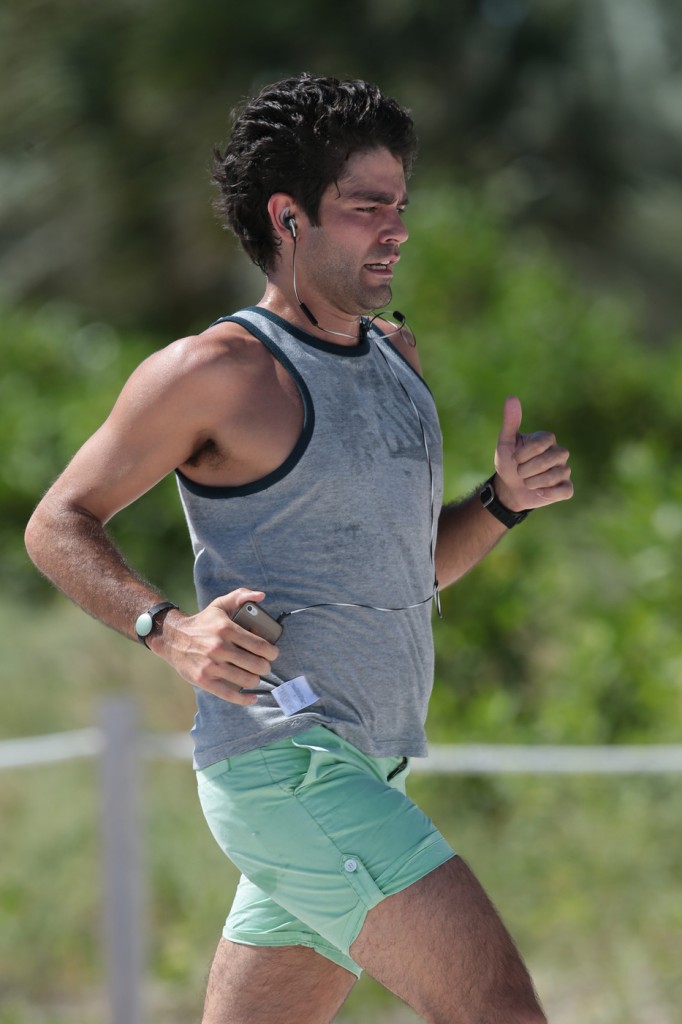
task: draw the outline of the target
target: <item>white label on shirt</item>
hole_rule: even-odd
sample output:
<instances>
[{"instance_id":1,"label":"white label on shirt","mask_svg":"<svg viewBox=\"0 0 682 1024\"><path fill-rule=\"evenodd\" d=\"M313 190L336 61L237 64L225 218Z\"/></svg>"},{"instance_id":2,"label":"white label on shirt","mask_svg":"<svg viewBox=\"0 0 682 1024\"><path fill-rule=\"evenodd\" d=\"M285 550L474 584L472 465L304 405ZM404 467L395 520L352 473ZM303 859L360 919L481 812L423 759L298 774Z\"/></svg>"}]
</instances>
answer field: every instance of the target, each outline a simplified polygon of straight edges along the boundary
<instances>
[{"instance_id":1,"label":"white label on shirt","mask_svg":"<svg viewBox=\"0 0 682 1024\"><path fill-rule=\"evenodd\" d=\"M287 717L312 704L319 699L310 686L305 676L301 675L281 684L273 689L271 694L283 712Z\"/></svg>"}]
</instances>

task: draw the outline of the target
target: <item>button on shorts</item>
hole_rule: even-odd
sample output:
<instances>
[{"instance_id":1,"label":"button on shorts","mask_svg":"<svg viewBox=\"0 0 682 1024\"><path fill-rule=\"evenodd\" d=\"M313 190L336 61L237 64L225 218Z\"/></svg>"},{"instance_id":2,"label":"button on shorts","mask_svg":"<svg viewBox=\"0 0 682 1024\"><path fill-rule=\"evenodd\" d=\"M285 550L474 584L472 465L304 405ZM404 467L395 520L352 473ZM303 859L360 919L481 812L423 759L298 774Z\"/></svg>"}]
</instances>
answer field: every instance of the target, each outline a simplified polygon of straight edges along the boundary
<instances>
[{"instance_id":1,"label":"button on shorts","mask_svg":"<svg viewBox=\"0 0 682 1024\"><path fill-rule=\"evenodd\" d=\"M361 929L368 911L388 896L402 890L454 856L454 852L430 820L405 794L405 781L409 768L400 757L371 757L324 727L318 726L288 738L221 761L197 772L202 809L216 841L242 874L223 935L234 942L262 946L306 945L357 975L362 972L348 951Z\"/></svg>"}]
</instances>

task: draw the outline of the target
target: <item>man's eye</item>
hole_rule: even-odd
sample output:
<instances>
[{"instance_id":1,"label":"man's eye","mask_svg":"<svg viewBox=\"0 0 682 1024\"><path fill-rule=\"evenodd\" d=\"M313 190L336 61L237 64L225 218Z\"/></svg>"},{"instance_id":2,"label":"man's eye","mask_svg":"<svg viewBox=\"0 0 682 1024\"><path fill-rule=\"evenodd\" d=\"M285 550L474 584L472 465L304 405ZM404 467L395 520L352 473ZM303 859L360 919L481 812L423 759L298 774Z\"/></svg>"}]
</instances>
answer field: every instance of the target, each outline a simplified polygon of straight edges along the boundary
<instances>
[{"instance_id":1,"label":"man's eye","mask_svg":"<svg viewBox=\"0 0 682 1024\"><path fill-rule=\"evenodd\" d=\"M371 213L376 212L377 207L375 206L371 206L369 207L365 207L357 208L359 212L366 212Z\"/></svg>"}]
</instances>

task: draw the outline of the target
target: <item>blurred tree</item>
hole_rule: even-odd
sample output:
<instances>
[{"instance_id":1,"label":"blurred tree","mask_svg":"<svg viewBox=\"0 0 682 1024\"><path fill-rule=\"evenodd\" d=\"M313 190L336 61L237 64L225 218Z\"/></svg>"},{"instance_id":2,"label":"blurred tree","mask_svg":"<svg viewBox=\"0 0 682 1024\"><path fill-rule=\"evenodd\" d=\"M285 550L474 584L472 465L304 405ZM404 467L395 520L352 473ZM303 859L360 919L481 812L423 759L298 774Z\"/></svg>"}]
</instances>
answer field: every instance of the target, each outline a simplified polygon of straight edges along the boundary
<instances>
[{"instance_id":1,"label":"blurred tree","mask_svg":"<svg viewBox=\"0 0 682 1024\"><path fill-rule=\"evenodd\" d=\"M535 224L549 231L589 282L639 293L641 319L653 337L678 324L677 279L680 269L680 70L676 46L682 14L674 0L536 0L470 0L456 5L443 0L353 0L332 7L296 0L284 6L261 0L237 7L208 0L98 0L6 0L0 12L0 61L4 115L0 132L0 275L2 297L10 303L63 295L114 322L180 334L238 303L252 280L212 218L208 168L211 145L228 134L228 113L238 100L269 80L302 70L372 78L414 109L422 140L422 170L483 187L510 226Z\"/></svg>"},{"instance_id":2,"label":"blurred tree","mask_svg":"<svg viewBox=\"0 0 682 1024\"><path fill-rule=\"evenodd\" d=\"M674 344L665 352L637 345L628 306L593 296L573 285L538 237L507 239L486 206L465 190L416 190L408 218L412 236L401 261L401 300L418 311L414 321L424 369L440 410L445 442L446 489L451 498L471 490L486 473L506 394L519 394L524 404L524 430L550 427L571 450L576 500L536 514L511 534L488 560L444 595L445 621L435 623L438 677L428 723L431 738L519 742L634 742L646 739L675 742L682 714L682 643L677 626L682 599L682 422L678 404L682 379L682 349Z\"/></svg>"},{"instance_id":3,"label":"blurred tree","mask_svg":"<svg viewBox=\"0 0 682 1024\"><path fill-rule=\"evenodd\" d=\"M3 372L0 378L0 433L5 445L0 467L0 569L5 597L43 599L53 594L31 565L22 543L23 529L41 494L82 443L103 422L125 380L139 362L153 351L153 343L129 332L123 336L105 323L84 321L73 309L50 302L37 313L0 311L0 323L3 339ZM173 479L169 477L136 504L133 512L115 518L111 532L134 566L191 607L192 557Z\"/></svg>"}]
</instances>

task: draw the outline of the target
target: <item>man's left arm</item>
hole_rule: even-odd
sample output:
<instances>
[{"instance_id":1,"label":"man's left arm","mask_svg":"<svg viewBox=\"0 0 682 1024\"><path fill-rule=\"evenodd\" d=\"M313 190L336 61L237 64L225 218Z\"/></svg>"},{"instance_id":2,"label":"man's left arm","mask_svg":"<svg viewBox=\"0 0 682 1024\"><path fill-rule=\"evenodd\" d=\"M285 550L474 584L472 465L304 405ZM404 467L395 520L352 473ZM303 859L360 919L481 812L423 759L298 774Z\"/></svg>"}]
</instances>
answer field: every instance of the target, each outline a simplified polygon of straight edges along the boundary
<instances>
[{"instance_id":1,"label":"man's left arm","mask_svg":"<svg viewBox=\"0 0 682 1024\"><path fill-rule=\"evenodd\" d=\"M573 491L568 463L569 452L558 444L554 435L548 431L520 434L522 408L518 398L512 397L505 401L503 422L495 453L495 474L492 483L496 501L512 513L536 509L572 498ZM441 589L461 578L491 550L509 529L482 504L480 487L469 499L444 507L439 518L436 552L436 570Z\"/></svg>"}]
</instances>

